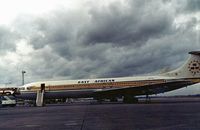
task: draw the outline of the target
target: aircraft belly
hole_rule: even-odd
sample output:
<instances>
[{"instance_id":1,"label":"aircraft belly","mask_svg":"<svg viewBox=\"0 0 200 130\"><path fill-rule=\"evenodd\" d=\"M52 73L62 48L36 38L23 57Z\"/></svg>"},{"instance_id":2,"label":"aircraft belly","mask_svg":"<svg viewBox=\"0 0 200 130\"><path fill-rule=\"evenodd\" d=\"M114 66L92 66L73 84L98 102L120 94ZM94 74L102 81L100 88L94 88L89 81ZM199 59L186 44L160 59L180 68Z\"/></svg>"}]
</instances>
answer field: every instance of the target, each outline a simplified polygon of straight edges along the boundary
<instances>
[{"instance_id":1,"label":"aircraft belly","mask_svg":"<svg viewBox=\"0 0 200 130\"><path fill-rule=\"evenodd\" d=\"M67 90L63 91L63 90L61 91L46 91L45 94L45 98L49 99L52 98L75 98L84 97L82 98L87 97L92 97L93 94L95 90ZM36 91L34 92L21 92L21 94L20 95L16 95L17 98L25 99L30 100L35 100L37 96L37 92Z\"/></svg>"},{"instance_id":2,"label":"aircraft belly","mask_svg":"<svg viewBox=\"0 0 200 130\"><path fill-rule=\"evenodd\" d=\"M71 90L67 91L47 91L45 94L45 98L78 98L91 97L94 92L94 90Z\"/></svg>"},{"instance_id":3,"label":"aircraft belly","mask_svg":"<svg viewBox=\"0 0 200 130\"><path fill-rule=\"evenodd\" d=\"M15 95L16 98L24 99L29 100L35 100L37 96L36 92L25 92L21 93L19 95Z\"/></svg>"}]
</instances>

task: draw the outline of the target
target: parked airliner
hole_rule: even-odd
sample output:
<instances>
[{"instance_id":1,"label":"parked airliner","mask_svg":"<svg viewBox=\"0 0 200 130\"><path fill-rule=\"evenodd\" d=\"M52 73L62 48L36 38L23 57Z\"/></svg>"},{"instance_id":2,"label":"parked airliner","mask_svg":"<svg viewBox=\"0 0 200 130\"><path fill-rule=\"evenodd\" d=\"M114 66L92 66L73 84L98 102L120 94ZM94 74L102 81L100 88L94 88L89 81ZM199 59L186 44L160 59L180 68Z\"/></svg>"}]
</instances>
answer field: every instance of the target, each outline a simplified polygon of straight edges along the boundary
<instances>
[{"instance_id":1,"label":"parked airliner","mask_svg":"<svg viewBox=\"0 0 200 130\"><path fill-rule=\"evenodd\" d=\"M20 94L16 97L27 99L36 99L36 92L41 89L41 84L45 85L45 98L70 98L89 97L93 97L96 99L107 99L105 98L112 99L118 97L123 97L124 102L137 101L135 96L142 95L148 95L161 93L174 90L194 84L199 83L200 81L200 51L193 51L189 52L190 56L186 62L182 66L177 69L161 74L150 76L125 77L115 78L110 78L88 79L73 80L51 81L33 82L20 87L19 86Z\"/></svg>"}]
</instances>

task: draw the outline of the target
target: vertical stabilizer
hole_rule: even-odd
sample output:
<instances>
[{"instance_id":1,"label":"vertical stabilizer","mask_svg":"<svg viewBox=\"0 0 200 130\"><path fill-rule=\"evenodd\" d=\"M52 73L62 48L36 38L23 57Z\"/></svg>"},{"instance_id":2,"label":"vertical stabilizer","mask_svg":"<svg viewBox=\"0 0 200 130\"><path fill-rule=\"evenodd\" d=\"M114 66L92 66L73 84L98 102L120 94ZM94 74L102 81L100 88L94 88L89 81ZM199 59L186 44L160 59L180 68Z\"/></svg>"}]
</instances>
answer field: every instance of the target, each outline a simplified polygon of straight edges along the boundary
<instances>
[{"instance_id":1,"label":"vertical stabilizer","mask_svg":"<svg viewBox=\"0 0 200 130\"><path fill-rule=\"evenodd\" d=\"M168 72L161 75L168 76L178 77L189 78L200 77L200 51L191 51L193 52L189 52L190 56L186 62L179 68L173 71Z\"/></svg>"}]
</instances>

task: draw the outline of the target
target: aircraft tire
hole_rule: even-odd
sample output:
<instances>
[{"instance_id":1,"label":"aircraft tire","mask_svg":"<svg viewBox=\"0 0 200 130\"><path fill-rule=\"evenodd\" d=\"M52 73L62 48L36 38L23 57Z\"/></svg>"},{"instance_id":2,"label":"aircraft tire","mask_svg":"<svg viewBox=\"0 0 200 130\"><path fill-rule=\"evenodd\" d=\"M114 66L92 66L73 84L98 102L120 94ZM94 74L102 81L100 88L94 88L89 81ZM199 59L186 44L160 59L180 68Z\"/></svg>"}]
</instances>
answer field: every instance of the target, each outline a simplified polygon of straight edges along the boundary
<instances>
[{"instance_id":1,"label":"aircraft tire","mask_svg":"<svg viewBox=\"0 0 200 130\"><path fill-rule=\"evenodd\" d=\"M111 99L110 97L110 102L118 102L117 98L116 97L112 97Z\"/></svg>"},{"instance_id":2,"label":"aircraft tire","mask_svg":"<svg viewBox=\"0 0 200 130\"><path fill-rule=\"evenodd\" d=\"M125 95L123 99L123 103L131 104L134 103L138 103L138 99L131 95Z\"/></svg>"}]
</instances>

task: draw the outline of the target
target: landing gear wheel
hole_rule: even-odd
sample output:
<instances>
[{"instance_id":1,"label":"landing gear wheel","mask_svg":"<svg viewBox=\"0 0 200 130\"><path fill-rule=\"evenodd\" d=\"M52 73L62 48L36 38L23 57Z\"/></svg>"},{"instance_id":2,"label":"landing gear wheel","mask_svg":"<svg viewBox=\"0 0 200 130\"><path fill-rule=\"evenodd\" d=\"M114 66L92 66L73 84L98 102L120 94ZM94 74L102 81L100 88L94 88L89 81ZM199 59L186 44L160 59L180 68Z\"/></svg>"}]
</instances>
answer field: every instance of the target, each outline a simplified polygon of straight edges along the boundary
<instances>
[{"instance_id":1,"label":"landing gear wheel","mask_svg":"<svg viewBox=\"0 0 200 130\"><path fill-rule=\"evenodd\" d=\"M147 93L145 102L147 103L151 103L151 99Z\"/></svg>"},{"instance_id":2,"label":"landing gear wheel","mask_svg":"<svg viewBox=\"0 0 200 130\"><path fill-rule=\"evenodd\" d=\"M110 102L118 102L117 98L116 97L112 97L111 99L110 97Z\"/></svg>"},{"instance_id":3,"label":"landing gear wheel","mask_svg":"<svg viewBox=\"0 0 200 130\"><path fill-rule=\"evenodd\" d=\"M129 104L134 103L138 103L138 99L131 95L125 95L123 99L123 103L128 103Z\"/></svg>"}]
</instances>

